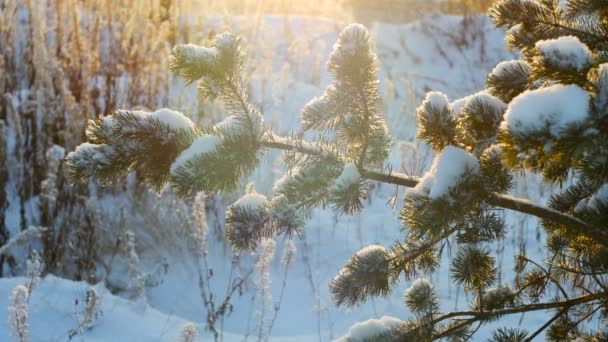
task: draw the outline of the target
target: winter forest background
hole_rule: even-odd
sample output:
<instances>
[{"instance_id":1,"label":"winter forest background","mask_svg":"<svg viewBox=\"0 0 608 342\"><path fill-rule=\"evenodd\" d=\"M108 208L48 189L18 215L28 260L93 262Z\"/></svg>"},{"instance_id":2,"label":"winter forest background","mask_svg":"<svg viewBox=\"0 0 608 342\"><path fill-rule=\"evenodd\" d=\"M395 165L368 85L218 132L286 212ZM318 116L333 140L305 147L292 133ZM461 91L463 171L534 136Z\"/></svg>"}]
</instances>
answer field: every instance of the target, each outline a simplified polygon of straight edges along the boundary
<instances>
[{"instance_id":1,"label":"winter forest background","mask_svg":"<svg viewBox=\"0 0 608 342\"><path fill-rule=\"evenodd\" d=\"M486 13L491 0L262 1L166 0L0 0L0 263L0 340L24 341L331 341L350 334L353 341L359 341L350 329L355 323L390 315L403 321L413 314L402 304L405 291L414 281L401 282L389 295L372 299L350 309L333 304L329 285L354 253L369 245L389 246L404 233L399 215L407 189L378 183L372 185L361 212L342 216L327 208L314 209L300 234L262 241L253 252L236 253L226 240L224 228L227 206L253 190L270 198L275 184L286 170L280 151L267 152L257 169L233 193L199 194L191 199L179 199L169 186L154 193L142 184L139 173L131 173L124 181L108 186L94 179L78 185L65 178L64 157L86 140L86 122L119 109L152 111L166 107L180 111L200 126L212 126L226 117L222 103L201 100L195 87L169 71L172 46L182 43L206 44L224 30L241 34L247 40L246 87L268 126L281 135L292 135L302 130L301 110L313 97L320 96L333 79L325 66L339 34L349 23L360 22L369 29L377 50L380 106L393 140L389 161L397 171L421 177L430 169L434 154L429 145L417 139L417 110L428 91L441 91L452 101L486 89L486 77L499 62L519 58L516 52L505 49L505 30L496 28ZM490 247L496 261L498 285L513 278L516 255L524 249L531 259L543 260L549 256L544 244L545 234L536 218L504 210L499 213L509 227L506 237ZM438 292L442 311L465 310L473 296L455 285L449 274L450 260L444 257L437 271L428 278ZM558 189L533 172L517 172L510 195L545 204ZM487 341L496 327L509 326L534 331L552 315L541 311L510 316L482 326L472 341ZM600 330L601 319L594 312L580 329ZM389 317L377 324L392 324Z\"/></svg>"}]
</instances>

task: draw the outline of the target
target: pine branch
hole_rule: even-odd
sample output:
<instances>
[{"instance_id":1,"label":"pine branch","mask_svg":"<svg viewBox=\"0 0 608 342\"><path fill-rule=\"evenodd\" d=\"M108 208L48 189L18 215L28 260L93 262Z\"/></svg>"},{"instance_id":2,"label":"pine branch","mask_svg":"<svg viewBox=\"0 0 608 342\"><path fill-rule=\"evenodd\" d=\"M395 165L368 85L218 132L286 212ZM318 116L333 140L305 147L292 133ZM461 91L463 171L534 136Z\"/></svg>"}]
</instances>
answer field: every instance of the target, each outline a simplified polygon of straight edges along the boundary
<instances>
[{"instance_id":1,"label":"pine branch","mask_svg":"<svg viewBox=\"0 0 608 342\"><path fill-rule=\"evenodd\" d=\"M439 333L433 335L433 340L440 340L440 339L448 337L454 333L470 325L475 322L475 321L474 317L470 319L464 320L463 322L458 324L443 331Z\"/></svg>"},{"instance_id":2,"label":"pine branch","mask_svg":"<svg viewBox=\"0 0 608 342\"><path fill-rule=\"evenodd\" d=\"M525 341L523 342L531 342L536 337L543 331L546 329L557 320L566 313L567 313L568 309L566 308L557 313L550 319L546 322L531 335L527 337Z\"/></svg>"},{"instance_id":3,"label":"pine branch","mask_svg":"<svg viewBox=\"0 0 608 342\"><path fill-rule=\"evenodd\" d=\"M436 324L451 318L467 316L472 317L477 321L485 320L501 316L534 311L547 310L559 308L566 310L576 306L591 302L598 299L601 299L607 294L598 293L582 296L567 300L552 302L525 304L515 307L497 310L487 311L476 311L472 310L464 311L457 311L445 313L434 318L431 323Z\"/></svg>"},{"instance_id":4,"label":"pine branch","mask_svg":"<svg viewBox=\"0 0 608 342\"><path fill-rule=\"evenodd\" d=\"M527 214L565 226L573 233L588 236L605 245L608 246L608 236L598 228L591 226L579 219L569 215L542 205L536 204L528 200L507 195L495 193L489 193L485 201L489 204L494 206ZM386 174L378 172L366 170L360 170L361 176L366 179L413 188L418 184L418 179L403 175L393 174ZM302 144L296 144L288 139L272 135L272 139L263 141L261 144L269 148L274 148L317 156L323 154L322 150L305 146Z\"/></svg>"},{"instance_id":5,"label":"pine branch","mask_svg":"<svg viewBox=\"0 0 608 342\"><path fill-rule=\"evenodd\" d=\"M579 219L550 208L533 203L527 199L517 198L512 196L494 193L490 193L485 200L488 204L507 209L527 214L568 227L573 233L586 235L595 239L605 245L608 245L608 236L598 228L589 225ZM368 179L398 185L409 187L415 187L419 181L413 178L380 173L366 170L361 172L362 176Z\"/></svg>"}]
</instances>

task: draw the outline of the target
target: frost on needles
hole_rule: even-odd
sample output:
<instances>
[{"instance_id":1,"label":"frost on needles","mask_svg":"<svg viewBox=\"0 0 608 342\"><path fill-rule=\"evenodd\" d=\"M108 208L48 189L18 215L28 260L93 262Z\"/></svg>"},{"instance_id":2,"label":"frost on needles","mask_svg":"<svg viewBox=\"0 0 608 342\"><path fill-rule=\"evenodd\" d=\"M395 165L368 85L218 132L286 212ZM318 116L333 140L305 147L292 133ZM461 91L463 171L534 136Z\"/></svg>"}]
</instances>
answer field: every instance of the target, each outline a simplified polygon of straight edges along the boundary
<instances>
[{"instance_id":1,"label":"frost on needles","mask_svg":"<svg viewBox=\"0 0 608 342\"><path fill-rule=\"evenodd\" d=\"M492 332L493 341L532 340L542 333L551 341L578 338L595 338L595 333L576 326L587 318L607 315L608 297L605 286L608 272L608 34L608 13L602 0L570 0L558 7L555 1L499 0L489 10L496 26L506 28L508 47L520 53L521 59L499 63L487 77L487 89L461 99L451 99L437 91L428 94L417 109L417 139L434 149L434 162L421 179L394 172L387 160L393 140L382 115L373 38L360 24L349 25L339 35L326 67L334 79L322 95L310 101L301 111L303 131L293 136L280 136L264 125L263 116L250 100L242 71L245 60L244 39L228 32L217 36L208 46L176 45L171 56L170 70L190 83L196 83L202 100L223 102L227 119L207 128L194 125L183 114L165 109L152 113L122 110L91 121L87 129L88 140L65 158L69 177L75 182L86 182L91 177L110 185L134 170L147 185L158 191L169 185L179 196L192 197L201 192L218 193L235 192L269 149L284 150L285 174L275 185L269 197L252 192L231 204L226 213L226 237L237 253L266 248L277 235L299 236L312 209L324 205L343 215L363 211L366 198L376 182L413 188L404 193L400 216L404 230L391 246L368 246L352 256L328 286L336 305L352 308L372 298L395 292L402 281L412 286L402 295L412 315L405 319L385 317L354 325L344 337L345 341L471 339L479 326L512 314L540 311L553 313L535 332L501 327ZM523 249L516 257L516 276L498 284L495 251L509 230L500 211L506 209L537 217L544 230L544 243L551 260L530 260ZM426 278L438 268L449 244L451 252L450 275L455 284L467 292L468 311L444 313L432 284ZM537 172L559 189L546 205L508 196L514 172ZM314 141L305 141L302 136L315 137Z\"/></svg>"}]
</instances>

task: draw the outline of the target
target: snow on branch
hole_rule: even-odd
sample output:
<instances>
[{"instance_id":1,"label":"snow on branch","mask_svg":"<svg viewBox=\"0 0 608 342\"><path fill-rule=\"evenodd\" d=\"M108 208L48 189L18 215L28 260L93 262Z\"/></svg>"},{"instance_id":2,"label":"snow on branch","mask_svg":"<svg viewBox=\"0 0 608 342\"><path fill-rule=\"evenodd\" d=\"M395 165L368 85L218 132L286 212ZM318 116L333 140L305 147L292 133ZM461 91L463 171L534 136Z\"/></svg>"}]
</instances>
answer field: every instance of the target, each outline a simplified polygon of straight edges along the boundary
<instances>
[{"instance_id":1,"label":"snow on branch","mask_svg":"<svg viewBox=\"0 0 608 342\"><path fill-rule=\"evenodd\" d=\"M500 98L504 102L508 103L516 96L527 89L531 71L531 67L524 60L512 60L500 62L488 75L486 81L489 93Z\"/></svg>"},{"instance_id":2,"label":"snow on branch","mask_svg":"<svg viewBox=\"0 0 608 342\"><path fill-rule=\"evenodd\" d=\"M271 237L274 233L268 224L269 220L269 216L267 208L268 203L267 199L264 195L256 193L250 193L245 195L228 207L226 214L226 237L233 248L238 252L249 250L254 250L261 239Z\"/></svg>"},{"instance_id":3,"label":"snow on branch","mask_svg":"<svg viewBox=\"0 0 608 342\"><path fill-rule=\"evenodd\" d=\"M393 331L399 329L404 322L397 318L389 316L385 316L375 319L370 319L366 321L356 323L350 327L346 335L336 340L338 342L361 342L370 341L384 337L384 335L389 335Z\"/></svg>"},{"instance_id":4,"label":"snow on branch","mask_svg":"<svg viewBox=\"0 0 608 342\"><path fill-rule=\"evenodd\" d=\"M243 41L242 37L227 32L216 35L210 47L204 47L191 44L179 44L174 47L170 61L170 70L186 80L187 84L203 79L200 90L205 97L213 98L217 95L219 90L224 86L227 79L239 72L244 60L244 54L241 48Z\"/></svg>"},{"instance_id":5,"label":"snow on branch","mask_svg":"<svg viewBox=\"0 0 608 342\"><path fill-rule=\"evenodd\" d=\"M429 199L437 199L448 195L450 191L462 180L462 176L469 172L477 173L479 170L479 161L471 154L462 149L452 146L447 146L440 154L435 157L431 168L420 180L414 191L418 192L422 194L428 194Z\"/></svg>"},{"instance_id":6,"label":"snow on branch","mask_svg":"<svg viewBox=\"0 0 608 342\"><path fill-rule=\"evenodd\" d=\"M554 137L559 137L561 132L570 125L579 124L588 119L589 111L589 94L577 85L566 85L558 84L551 86L534 90L529 90L517 96L509 105L501 125L502 130L515 135L525 135L532 132L547 131Z\"/></svg>"},{"instance_id":7,"label":"snow on branch","mask_svg":"<svg viewBox=\"0 0 608 342\"><path fill-rule=\"evenodd\" d=\"M405 302L410 310L416 313L423 314L429 314L433 313L439 309L438 296L431 283L427 279L420 278L413 282L411 286L405 291Z\"/></svg>"},{"instance_id":8,"label":"snow on branch","mask_svg":"<svg viewBox=\"0 0 608 342\"><path fill-rule=\"evenodd\" d=\"M553 66L565 69L573 69L577 71L581 71L586 69L592 64L592 54L588 47L575 36L563 36L556 39L542 40L536 42L535 46L540 52L547 63Z\"/></svg>"},{"instance_id":9,"label":"snow on branch","mask_svg":"<svg viewBox=\"0 0 608 342\"><path fill-rule=\"evenodd\" d=\"M426 96L422 103L416 110L418 122L417 138L423 140L432 146L434 150L439 151L446 146L454 144L456 135L455 118L459 113L466 100L459 101L450 106L447 96L439 92L429 92Z\"/></svg>"},{"instance_id":10,"label":"snow on branch","mask_svg":"<svg viewBox=\"0 0 608 342\"><path fill-rule=\"evenodd\" d=\"M361 179L361 176L356 165L352 163L347 163L343 168L342 172L334 182L334 187L341 188L349 186L349 185L358 181Z\"/></svg>"},{"instance_id":11,"label":"snow on branch","mask_svg":"<svg viewBox=\"0 0 608 342\"><path fill-rule=\"evenodd\" d=\"M359 50L368 48L367 42L370 38L368 30L362 25L357 23L353 23L344 28L340 34L337 41L334 46L329 58L331 62L355 57Z\"/></svg>"},{"instance_id":12,"label":"snow on branch","mask_svg":"<svg viewBox=\"0 0 608 342\"><path fill-rule=\"evenodd\" d=\"M352 85L356 87L364 87L376 82L375 74L376 70L376 62L377 58L373 48L373 44L368 30L362 24L350 24L340 33L331 53L329 57L328 65L328 71L338 80L345 82L346 85Z\"/></svg>"},{"instance_id":13,"label":"snow on branch","mask_svg":"<svg viewBox=\"0 0 608 342\"><path fill-rule=\"evenodd\" d=\"M133 112L145 117L148 121L155 120L169 127L174 130L185 129L192 129L195 125L190 119L180 112L168 109L169 108L163 108L153 112L149 114L142 112Z\"/></svg>"},{"instance_id":14,"label":"snow on branch","mask_svg":"<svg viewBox=\"0 0 608 342\"><path fill-rule=\"evenodd\" d=\"M220 138L216 136L210 135L202 135L194 140L191 145L178 156L171 166L171 174L176 174L179 169L187 168L188 163L195 157L202 157L206 154L215 152L222 142Z\"/></svg>"}]
</instances>

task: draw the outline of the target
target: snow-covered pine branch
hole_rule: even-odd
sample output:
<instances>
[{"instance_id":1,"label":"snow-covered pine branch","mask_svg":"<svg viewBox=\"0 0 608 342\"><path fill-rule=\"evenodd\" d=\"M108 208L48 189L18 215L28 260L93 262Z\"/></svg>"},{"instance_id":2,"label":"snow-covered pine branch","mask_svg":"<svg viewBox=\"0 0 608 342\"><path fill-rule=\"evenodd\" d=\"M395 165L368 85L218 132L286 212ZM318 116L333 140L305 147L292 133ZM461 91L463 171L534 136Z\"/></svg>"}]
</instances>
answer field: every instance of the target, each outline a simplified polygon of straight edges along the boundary
<instances>
[{"instance_id":1,"label":"snow-covered pine branch","mask_svg":"<svg viewBox=\"0 0 608 342\"><path fill-rule=\"evenodd\" d=\"M488 88L488 92L502 100L503 102L508 103L516 96L527 89L531 70L530 66L525 61L519 60L502 61L495 66L493 70L488 75L486 81Z\"/></svg>"},{"instance_id":2,"label":"snow-covered pine branch","mask_svg":"<svg viewBox=\"0 0 608 342\"><path fill-rule=\"evenodd\" d=\"M79 145L75 151L69 153L66 158L67 175L72 181L83 182L92 177L99 179L103 184L111 184L125 177L129 172L137 170L143 178L147 185L159 192L169 179L169 167L180 152L189 146L195 137L201 133L191 120L179 112L166 109L161 109L153 112L120 110L109 116L101 117L90 121L87 130L87 135L90 142Z\"/></svg>"},{"instance_id":3,"label":"snow-covered pine branch","mask_svg":"<svg viewBox=\"0 0 608 342\"><path fill-rule=\"evenodd\" d=\"M352 257L336 277L330 282L330 291L334 302L338 305L344 305L351 307L368 299L373 296L379 296L388 294L393 280L390 279L389 264L391 257L391 253L386 248L376 245L370 245L356 253Z\"/></svg>"},{"instance_id":4,"label":"snow-covered pine branch","mask_svg":"<svg viewBox=\"0 0 608 342\"><path fill-rule=\"evenodd\" d=\"M350 327L346 335L336 340L339 342L357 342L380 341L392 341L394 337L392 333L399 330L403 322L395 317L388 316L384 316L377 319L372 319L362 322L357 323Z\"/></svg>"},{"instance_id":5,"label":"snow-covered pine branch","mask_svg":"<svg viewBox=\"0 0 608 342\"><path fill-rule=\"evenodd\" d=\"M231 205L228 209L226 215L226 238L233 248L238 251L254 250L261 239L264 238L272 237L273 233L272 229L268 223L270 219L267 208L268 202L265 196L257 193L250 193L242 197Z\"/></svg>"},{"instance_id":6,"label":"snow-covered pine branch","mask_svg":"<svg viewBox=\"0 0 608 342\"><path fill-rule=\"evenodd\" d=\"M421 278L412 283L412 284L405 292L404 300L409 309L414 313L423 316L428 316L436 313L439 309L438 295L436 291L428 280Z\"/></svg>"},{"instance_id":7,"label":"snow-covered pine branch","mask_svg":"<svg viewBox=\"0 0 608 342\"><path fill-rule=\"evenodd\" d=\"M349 25L340 34L326 65L334 80L323 95L309 102L301 112L306 132L298 132L298 138L281 138L265 128L260 112L251 104L241 72L244 61L243 39L230 33L217 36L209 47L176 46L171 69L189 82L198 82L200 95L207 100L221 100L230 116L212 128L178 127L158 121L158 127L148 127L148 119L126 111L93 122L89 127L90 145L83 145L67 159L73 180L83 180L92 175L103 181L113 181L133 170L142 171L147 183L158 190L168 182L183 196L191 196L202 190L210 192L235 191L243 178L256 168L261 152L270 147L285 150L286 175L275 184L272 198L251 192L231 205L226 213L227 237L238 253L267 245L276 234L299 232L309 212L317 206L329 204L337 211L349 213L361 209L370 180L410 187L400 217L408 232L389 249L372 245L355 254L329 285L335 304L352 307L373 297L389 293L402 274L407 282L437 269L447 242L456 249L450 272L456 284L472 294L471 311L422 314L424 308L440 307L427 283L416 282L406 298L419 314L390 331L389 338L464 338L472 325L514 313L560 309L576 316L580 308L607 304L601 283L592 277L608 272L605 254L608 238L603 190L608 180L608 146L606 34L589 23L597 23L603 12L583 10L582 4L563 8L550 1L500 0L490 10L497 26L508 28L508 44L521 53L521 60L500 63L488 77L488 90L451 102L441 93L429 93L418 109L418 138L429 144L436 154L432 167L419 179L385 171L392 138L380 113L376 58L370 33L360 24ZM492 249L485 247L503 240L507 227L498 211L501 207L541 218L547 235L547 249L559 260L546 269L531 261L518 267L519 277L512 290L495 286L497 271ZM507 195L511 185L511 174L520 171L541 172L547 180L559 185L569 176L577 181L553 197L548 207ZM555 279L566 282L579 297L542 302L548 287L533 284L559 283ZM154 142L163 155L149 149L141 135ZM563 321L548 321L541 329L563 327ZM318 141L306 142L301 138L305 133ZM495 334L515 334L520 332L506 330Z\"/></svg>"}]
</instances>

